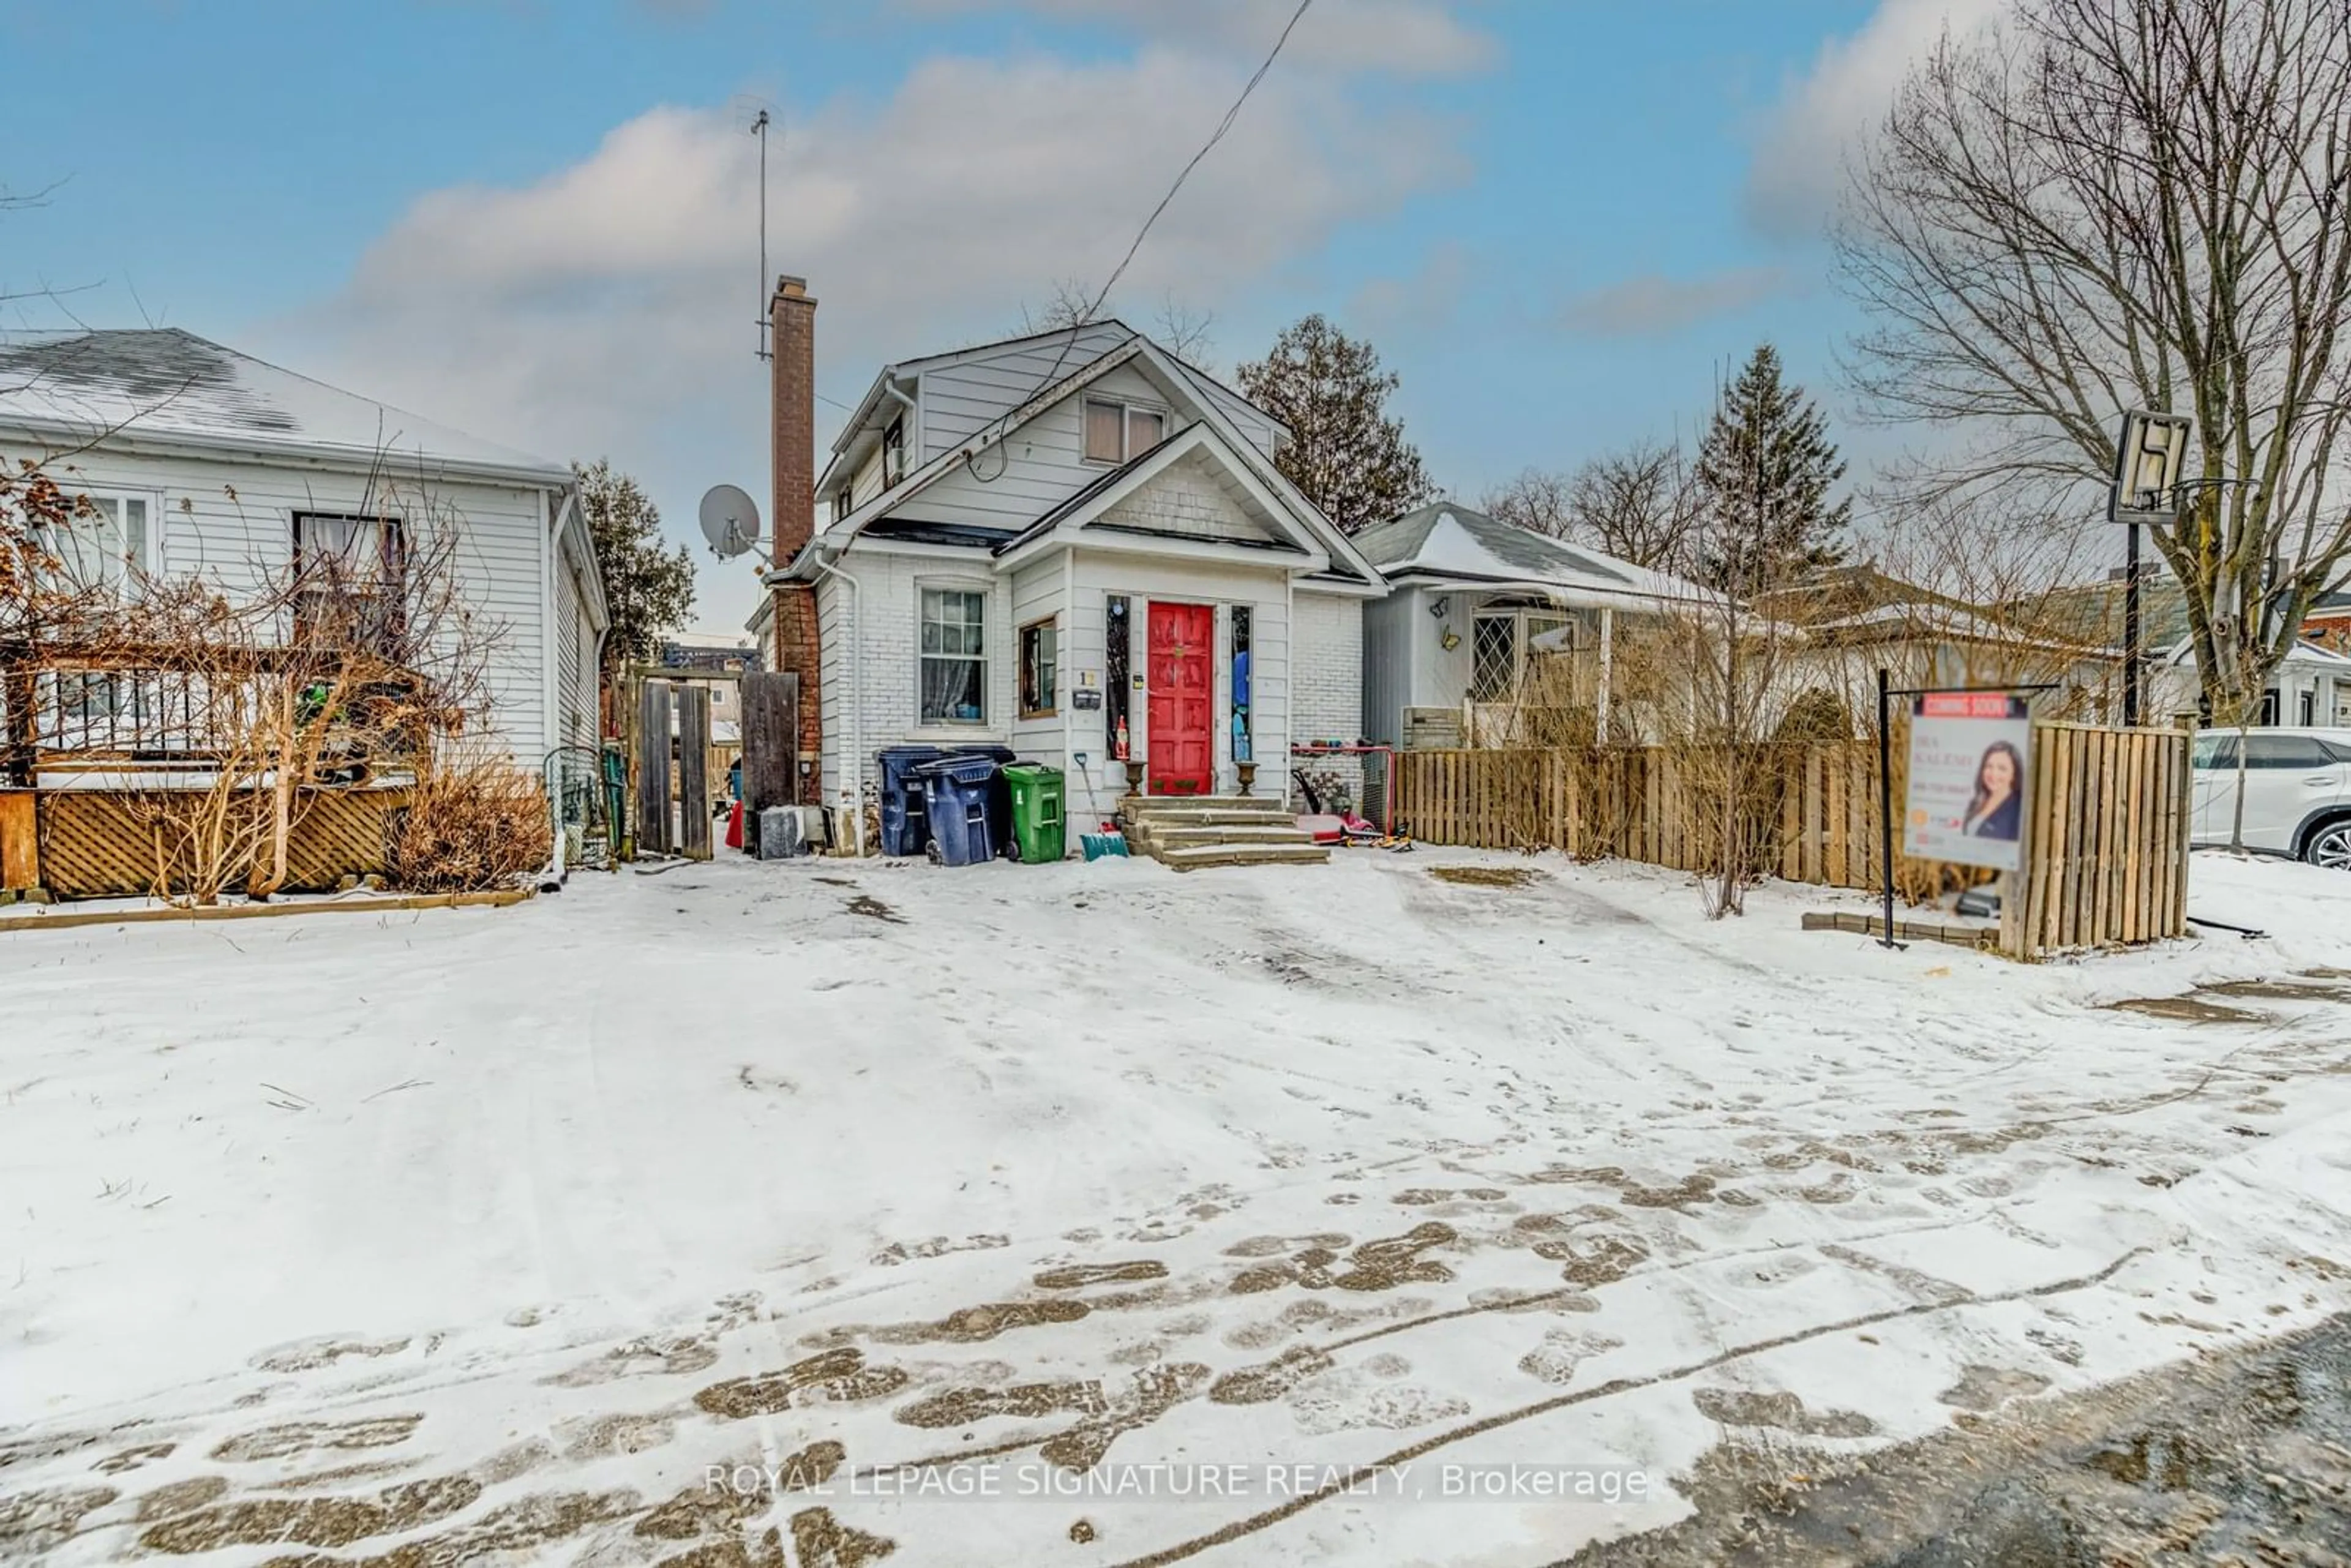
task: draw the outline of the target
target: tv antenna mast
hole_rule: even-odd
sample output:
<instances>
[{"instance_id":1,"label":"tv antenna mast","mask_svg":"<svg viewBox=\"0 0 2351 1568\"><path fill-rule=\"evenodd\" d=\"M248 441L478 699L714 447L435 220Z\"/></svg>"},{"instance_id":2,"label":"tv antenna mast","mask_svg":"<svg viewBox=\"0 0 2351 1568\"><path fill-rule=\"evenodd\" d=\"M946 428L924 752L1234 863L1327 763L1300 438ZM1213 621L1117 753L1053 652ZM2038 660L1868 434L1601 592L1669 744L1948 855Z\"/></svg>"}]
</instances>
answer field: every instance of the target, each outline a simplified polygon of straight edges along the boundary
<instances>
[{"instance_id":1,"label":"tv antenna mast","mask_svg":"<svg viewBox=\"0 0 2351 1568\"><path fill-rule=\"evenodd\" d=\"M772 326L768 308L768 291L771 285L768 271L767 242L768 238L768 133L772 119L765 107L758 110L748 129L758 139L758 241L759 250L758 292L758 307L755 356L764 361L771 359L770 333Z\"/></svg>"}]
</instances>

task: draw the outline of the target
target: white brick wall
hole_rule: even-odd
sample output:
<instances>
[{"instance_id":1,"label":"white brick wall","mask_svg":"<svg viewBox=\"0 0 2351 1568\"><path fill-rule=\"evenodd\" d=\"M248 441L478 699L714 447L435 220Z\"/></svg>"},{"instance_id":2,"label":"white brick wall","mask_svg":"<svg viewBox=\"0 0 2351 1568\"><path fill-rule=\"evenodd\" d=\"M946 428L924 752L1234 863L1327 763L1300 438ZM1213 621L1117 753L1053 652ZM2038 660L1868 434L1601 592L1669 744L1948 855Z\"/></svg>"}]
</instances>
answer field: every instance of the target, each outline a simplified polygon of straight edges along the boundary
<instances>
[{"instance_id":1,"label":"white brick wall","mask_svg":"<svg viewBox=\"0 0 2351 1568\"><path fill-rule=\"evenodd\" d=\"M835 587L820 601L824 624L824 799L836 807L862 800L863 785L874 781L873 756L883 747L903 744L1009 743L1017 700L1017 652L1010 583L991 574L987 557L975 552L964 557L927 556L862 549L852 553L843 567L858 581L853 669L843 670L840 653L849 636L850 594ZM986 594L987 723L924 728L919 723L919 590L925 586L979 591ZM842 697L851 678L861 695L854 718L844 709ZM860 765L843 774L842 747L853 741Z\"/></svg>"},{"instance_id":2,"label":"white brick wall","mask_svg":"<svg viewBox=\"0 0 2351 1568\"><path fill-rule=\"evenodd\" d=\"M1293 607L1291 738L1300 745L1333 738L1351 744L1363 733L1363 601L1357 598L1301 591L1295 594ZM1317 758L1304 764L1311 774L1337 774L1359 810L1363 804L1361 766L1354 758Z\"/></svg>"}]
</instances>

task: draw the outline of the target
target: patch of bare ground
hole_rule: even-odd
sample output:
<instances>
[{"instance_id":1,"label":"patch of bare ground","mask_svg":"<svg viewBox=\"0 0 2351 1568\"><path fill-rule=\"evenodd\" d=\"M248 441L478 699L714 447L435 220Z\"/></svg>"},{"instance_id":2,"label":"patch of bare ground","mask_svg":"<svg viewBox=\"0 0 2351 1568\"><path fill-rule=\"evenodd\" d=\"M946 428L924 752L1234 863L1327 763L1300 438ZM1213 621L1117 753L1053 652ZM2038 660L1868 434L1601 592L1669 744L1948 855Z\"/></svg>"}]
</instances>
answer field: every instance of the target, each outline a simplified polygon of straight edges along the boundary
<instances>
[{"instance_id":1,"label":"patch of bare ground","mask_svg":"<svg viewBox=\"0 0 2351 1568\"><path fill-rule=\"evenodd\" d=\"M892 1366L867 1366L862 1351L846 1347L821 1353L775 1372L725 1381L702 1389L693 1397L695 1405L709 1414L734 1419L773 1414L798 1405L816 1403L849 1403L885 1396L904 1387L910 1379L903 1369Z\"/></svg>"},{"instance_id":2,"label":"patch of bare ground","mask_svg":"<svg viewBox=\"0 0 2351 1568\"><path fill-rule=\"evenodd\" d=\"M1033 1281L1037 1288L1054 1291L1073 1290L1104 1282L1137 1282L1165 1279L1168 1272L1166 1265L1156 1260L1138 1260L1118 1263L1067 1266L1045 1270L1035 1275Z\"/></svg>"},{"instance_id":3,"label":"patch of bare ground","mask_svg":"<svg viewBox=\"0 0 2351 1568\"><path fill-rule=\"evenodd\" d=\"M0 1547L8 1548L11 1555L18 1548L36 1553L54 1548L78 1533L82 1517L113 1502L120 1494L109 1487L41 1489L0 1498Z\"/></svg>"},{"instance_id":4,"label":"patch of bare ground","mask_svg":"<svg viewBox=\"0 0 2351 1568\"><path fill-rule=\"evenodd\" d=\"M230 1462L252 1462L286 1458L314 1450L355 1450L393 1446L409 1440L423 1419L422 1415L399 1415L338 1422L298 1422L272 1426L226 1438L210 1452L213 1459Z\"/></svg>"},{"instance_id":5,"label":"patch of bare ground","mask_svg":"<svg viewBox=\"0 0 2351 1568\"><path fill-rule=\"evenodd\" d=\"M149 1527L138 1539L146 1550L185 1556L235 1546L287 1542L314 1547L340 1547L369 1537L402 1531L445 1518L469 1506L482 1495L481 1484L466 1477L445 1477L406 1483L385 1490L373 1497L257 1498L228 1501L174 1515Z\"/></svg>"},{"instance_id":6,"label":"patch of bare ground","mask_svg":"<svg viewBox=\"0 0 2351 1568\"><path fill-rule=\"evenodd\" d=\"M1584 1548L1564 1568L1653 1568L1832 1564L1865 1568L2091 1568L2168 1563L2339 1566L2351 1536L2351 1319L2339 1317L2312 1331L2250 1349L2199 1358L2085 1393L2023 1400L2012 1374L1971 1367L1977 1387L2009 1398L1992 1414L1960 1410L1946 1433L1868 1454L1830 1450L1771 1435L1736 1434L1675 1482L1697 1511L1669 1529Z\"/></svg>"},{"instance_id":7,"label":"patch of bare ground","mask_svg":"<svg viewBox=\"0 0 2351 1568\"><path fill-rule=\"evenodd\" d=\"M632 1490L601 1492L545 1493L519 1499L493 1509L458 1527L366 1557L356 1558L311 1553L277 1556L266 1561L261 1568L455 1568L485 1561L536 1562L547 1557L547 1549L601 1525L623 1520L640 1506L640 1498Z\"/></svg>"},{"instance_id":8,"label":"patch of bare ground","mask_svg":"<svg viewBox=\"0 0 2351 1568\"><path fill-rule=\"evenodd\" d=\"M1535 881L1540 873L1531 867L1473 865L1439 865L1429 867L1429 874L1436 879L1451 884L1499 888L1514 888L1525 886Z\"/></svg>"}]
</instances>

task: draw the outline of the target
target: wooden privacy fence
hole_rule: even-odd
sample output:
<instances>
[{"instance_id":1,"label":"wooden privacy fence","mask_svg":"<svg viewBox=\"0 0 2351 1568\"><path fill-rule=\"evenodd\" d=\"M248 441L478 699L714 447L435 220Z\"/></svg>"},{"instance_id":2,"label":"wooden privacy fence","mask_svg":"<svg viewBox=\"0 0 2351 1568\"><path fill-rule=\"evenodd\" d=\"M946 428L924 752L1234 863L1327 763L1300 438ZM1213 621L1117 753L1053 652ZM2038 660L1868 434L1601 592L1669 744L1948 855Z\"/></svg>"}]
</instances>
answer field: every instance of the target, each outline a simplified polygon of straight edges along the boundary
<instances>
[{"instance_id":1,"label":"wooden privacy fence","mask_svg":"<svg viewBox=\"0 0 2351 1568\"><path fill-rule=\"evenodd\" d=\"M2192 786L2189 736L2185 731L2107 728L2045 722L2035 726L2026 870L2021 898L2003 902L2003 945L2022 954L2158 939L2184 935Z\"/></svg>"},{"instance_id":2,"label":"wooden privacy fence","mask_svg":"<svg viewBox=\"0 0 2351 1568\"><path fill-rule=\"evenodd\" d=\"M1724 839L1724 769L1708 760L1654 747L1588 747L1534 749L1397 752L1395 815L1402 828L1426 842L1499 849L1558 848L1578 859L1623 858L1695 873L1717 869ZM1856 889L1876 885L1877 800L1875 742L1772 743L1750 748L1741 766L1743 807L1738 824L1752 873Z\"/></svg>"},{"instance_id":3,"label":"wooden privacy fence","mask_svg":"<svg viewBox=\"0 0 2351 1568\"><path fill-rule=\"evenodd\" d=\"M127 792L107 789L47 789L0 792L0 866L5 866L9 892L38 885L58 899L145 895L154 891L159 857L155 825ZM407 805L410 792L397 789L309 789L288 841L288 891L332 891L345 877L384 873L392 813Z\"/></svg>"},{"instance_id":4,"label":"wooden privacy fence","mask_svg":"<svg viewBox=\"0 0 2351 1568\"><path fill-rule=\"evenodd\" d=\"M1646 746L1396 752L1395 813L1400 829L1426 842L1494 849L1559 849L1579 859L1622 858L1695 873L1719 872L1726 842L1732 842L1747 873L1863 891L1883 886L1877 745L1872 741L1773 742L1745 748L1733 764L1721 754ZM2032 799L2021 894L2003 898L2002 946L2018 956L2184 935L2189 737L2179 730L2116 730L2053 723L2036 725ZM1990 879L1991 873L1901 856L1896 837L1896 892L1913 902ZM1905 786L1906 721L1898 720L1894 750L1897 810Z\"/></svg>"}]
</instances>

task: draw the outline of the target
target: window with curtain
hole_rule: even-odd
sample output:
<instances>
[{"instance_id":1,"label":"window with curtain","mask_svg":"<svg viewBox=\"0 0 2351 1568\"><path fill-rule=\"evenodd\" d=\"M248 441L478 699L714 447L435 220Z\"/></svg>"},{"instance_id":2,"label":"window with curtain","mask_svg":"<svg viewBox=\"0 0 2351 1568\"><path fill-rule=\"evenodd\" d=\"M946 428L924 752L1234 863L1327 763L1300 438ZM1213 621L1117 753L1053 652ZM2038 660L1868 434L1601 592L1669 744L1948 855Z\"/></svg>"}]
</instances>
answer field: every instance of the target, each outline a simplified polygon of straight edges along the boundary
<instances>
[{"instance_id":1,"label":"window with curtain","mask_svg":"<svg viewBox=\"0 0 2351 1568\"><path fill-rule=\"evenodd\" d=\"M980 724L985 722L984 593L977 591L925 588L920 595L920 719L925 725Z\"/></svg>"},{"instance_id":2,"label":"window with curtain","mask_svg":"<svg viewBox=\"0 0 2351 1568\"><path fill-rule=\"evenodd\" d=\"M1090 462L1119 464L1142 455L1160 444L1165 437L1166 415L1163 411L1102 399L1088 399L1084 406L1083 456Z\"/></svg>"},{"instance_id":3,"label":"window with curtain","mask_svg":"<svg viewBox=\"0 0 2351 1568\"><path fill-rule=\"evenodd\" d=\"M300 584L296 609L296 634L304 640L323 639L392 655L402 627L404 542L402 522L397 518L375 516L297 512L293 518L294 560Z\"/></svg>"},{"instance_id":4,"label":"window with curtain","mask_svg":"<svg viewBox=\"0 0 2351 1568\"><path fill-rule=\"evenodd\" d=\"M40 529L40 543L57 560L62 585L71 590L98 590L119 593L149 569L151 523L149 500L145 497L89 496L87 510L58 527Z\"/></svg>"},{"instance_id":5,"label":"window with curtain","mask_svg":"<svg viewBox=\"0 0 2351 1568\"><path fill-rule=\"evenodd\" d=\"M1119 403L1089 400L1084 410L1084 456L1088 461L1115 464L1124 461L1124 407Z\"/></svg>"}]
</instances>

